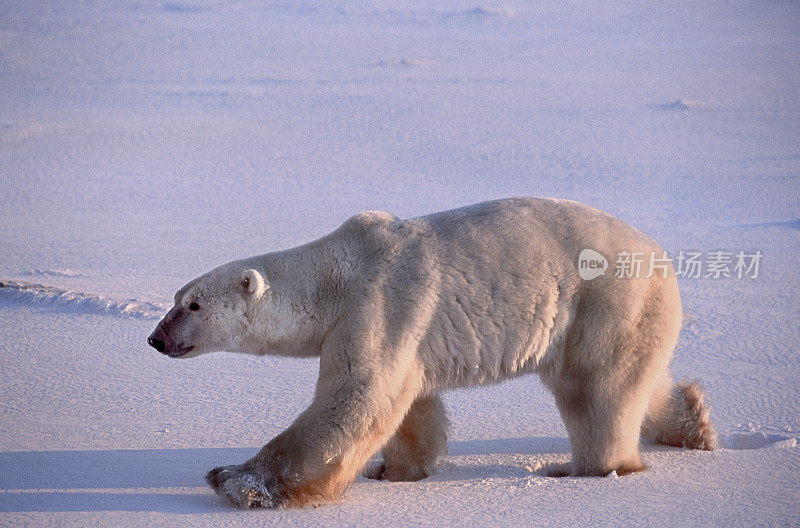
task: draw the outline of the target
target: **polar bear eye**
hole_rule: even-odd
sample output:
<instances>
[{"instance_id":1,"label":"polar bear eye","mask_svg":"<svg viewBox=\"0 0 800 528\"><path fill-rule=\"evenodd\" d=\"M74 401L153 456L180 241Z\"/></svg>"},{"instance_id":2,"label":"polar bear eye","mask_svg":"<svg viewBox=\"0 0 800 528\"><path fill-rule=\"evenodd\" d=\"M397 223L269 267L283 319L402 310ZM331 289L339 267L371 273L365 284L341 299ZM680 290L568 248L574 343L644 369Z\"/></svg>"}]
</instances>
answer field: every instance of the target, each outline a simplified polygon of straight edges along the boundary
<instances>
[{"instance_id":1,"label":"polar bear eye","mask_svg":"<svg viewBox=\"0 0 800 528\"><path fill-rule=\"evenodd\" d=\"M189 310L194 311L198 311L200 308L199 304L196 302L192 302L189 306Z\"/></svg>"}]
</instances>

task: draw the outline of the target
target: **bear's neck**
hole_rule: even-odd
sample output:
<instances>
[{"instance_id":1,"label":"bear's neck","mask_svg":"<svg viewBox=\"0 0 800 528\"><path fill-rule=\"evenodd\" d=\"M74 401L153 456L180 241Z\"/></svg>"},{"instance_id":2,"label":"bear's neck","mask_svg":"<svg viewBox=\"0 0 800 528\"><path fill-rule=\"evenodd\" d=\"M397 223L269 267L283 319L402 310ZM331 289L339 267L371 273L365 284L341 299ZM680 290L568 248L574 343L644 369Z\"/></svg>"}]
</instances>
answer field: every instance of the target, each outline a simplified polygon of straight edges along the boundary
<instances>
[{"instance_id":1,"label":"bear's neck","mask_svg":"<svg viewBox=\"0 0 800 528\"><path fill-rule=\"evenodd\" d=\"M248 265L262 272L270 283L273 306L282 312L280 317L286 320L288 326L277 331L281 338L271 340L269 335L262 335L257 329L244 346L258 350L247 350L252 353L297 357L314 357L320 355L323 339L338 317L337 310L341 305L342 288L344 283L341 262L342 257L337 251L336 245L328 243L324 238L298 247L249 259ZM262 321L257 327L270 327L271 321Z\"/></svg>"}]
</instances>

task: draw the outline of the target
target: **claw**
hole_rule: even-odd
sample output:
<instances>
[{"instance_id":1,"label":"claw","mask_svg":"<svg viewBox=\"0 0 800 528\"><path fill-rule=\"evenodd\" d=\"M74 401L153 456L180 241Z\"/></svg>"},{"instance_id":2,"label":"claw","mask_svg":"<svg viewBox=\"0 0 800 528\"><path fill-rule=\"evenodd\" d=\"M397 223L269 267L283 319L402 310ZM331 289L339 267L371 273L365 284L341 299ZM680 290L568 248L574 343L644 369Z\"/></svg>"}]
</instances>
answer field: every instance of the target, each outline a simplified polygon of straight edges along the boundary
<instances>
[{"instance_id":1,"label":"claw","mask_svg":"<svg viewBox=\"0 0 800 528\"><path fill-rule=\"evenodd\" d=\"M206 474L205 479L208 484L213 488L219 488L224 480L223 477L230 473L229 469L225 467L218 467L211 470Z\"/></svg>"}]
</instances>

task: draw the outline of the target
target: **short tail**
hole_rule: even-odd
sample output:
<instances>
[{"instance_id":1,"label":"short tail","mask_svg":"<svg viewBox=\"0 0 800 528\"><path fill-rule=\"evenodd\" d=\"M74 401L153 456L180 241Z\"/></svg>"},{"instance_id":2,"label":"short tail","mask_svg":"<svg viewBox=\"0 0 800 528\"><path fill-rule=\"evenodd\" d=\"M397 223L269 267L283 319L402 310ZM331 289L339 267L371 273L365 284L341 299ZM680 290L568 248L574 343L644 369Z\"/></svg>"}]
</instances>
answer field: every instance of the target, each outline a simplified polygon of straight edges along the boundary
<instances>
[{"instance_id":1,"label":"short tail","mask_svg":"<svg viewBox=\"0 0 800 528\"><path fill-rule=\"evenodd\" d=\"M696 380L690 383L684 382L676 385L667 374L651 400L641 427L641 437L648 441L667 445L704 450L713 450L717 445L717 434L709 418L710 408L704 404L705 393Z\"/></svg>"}]
</instances>

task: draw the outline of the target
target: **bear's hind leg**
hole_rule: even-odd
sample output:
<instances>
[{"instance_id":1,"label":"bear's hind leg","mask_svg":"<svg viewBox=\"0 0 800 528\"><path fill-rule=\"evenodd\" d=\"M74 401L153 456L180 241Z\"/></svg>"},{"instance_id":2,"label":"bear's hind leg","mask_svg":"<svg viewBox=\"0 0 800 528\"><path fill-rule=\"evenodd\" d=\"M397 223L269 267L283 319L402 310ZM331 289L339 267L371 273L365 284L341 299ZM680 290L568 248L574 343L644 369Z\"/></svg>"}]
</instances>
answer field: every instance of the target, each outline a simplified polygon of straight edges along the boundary
<instances>
[{"instance_id":1,"label":"bear's hind leg","mask_svg":"<svg viewBox=\"0 0 800 528\"><path fill-rule=\"evenodd\" d=\"M431 475L439 458L447 453L446 436L449 424L443 404L439 395L435 394L421 397L414 402L397 431L382 449L383 463L369 467L364 471L364 475L372 479L395 481L415 481L423 479Z\"/></svg>"},{"instance_id":2,"label":"bear's hind leg","mask_svg":"<svg viewBox=\"0 0 800 528\"><path fill-rule=\"evenodd\" d=\"M641 429L642 437L651 442L674 446L705 450L713 450L717 444L717 436L709 417L710 408L704 404L705 393L697 382L675 384L666 372L651 399Z\"/></svg>"},{"instance_id":3,"label":"bear's hind leg","mask_svg":"<svg viewBox=\"0 0 800 528\"><path fill-rule=\"evenodd\" d=\"M639 430L645 408L646 398L637 393L642 390L623 390L618 384L615 390L585 380L564 380L555 392L556 402L568 432L572 449L572 459L570 463L552 467L547 473L551 476L604 476L614 471L620 475L645 470L646 466L642 463L639 452Z\"/></svg>"},{"instance_id":4,"label":"bear's hind leg","mask_svg":"<svg viewBox=\"0 0 800 528\"><path fill-rule=\"evenodd\" d=\"M541 373L543 380L553 393L570 438L573 454L569 474L573 476L600 476L615 472L620 475L646 469L640 458L639 442L642 425L651 398L663 380L680 331L682 314L677 284L674 276L663 278L656 274L649 279L595 283L585 291L576 309L574 323L565 337L563 357Z\"/></svg>"}]
</instances>

